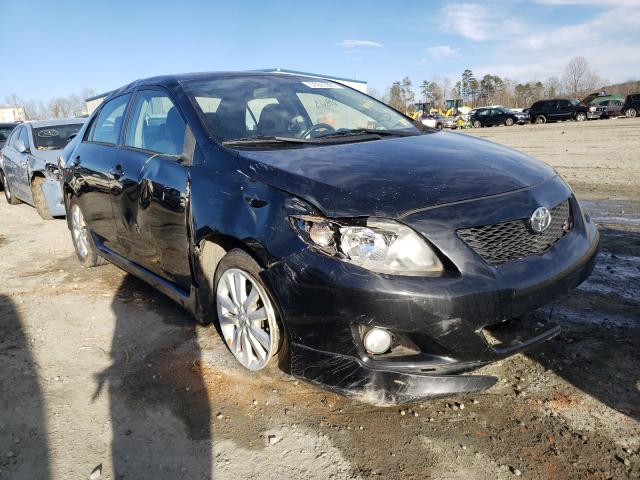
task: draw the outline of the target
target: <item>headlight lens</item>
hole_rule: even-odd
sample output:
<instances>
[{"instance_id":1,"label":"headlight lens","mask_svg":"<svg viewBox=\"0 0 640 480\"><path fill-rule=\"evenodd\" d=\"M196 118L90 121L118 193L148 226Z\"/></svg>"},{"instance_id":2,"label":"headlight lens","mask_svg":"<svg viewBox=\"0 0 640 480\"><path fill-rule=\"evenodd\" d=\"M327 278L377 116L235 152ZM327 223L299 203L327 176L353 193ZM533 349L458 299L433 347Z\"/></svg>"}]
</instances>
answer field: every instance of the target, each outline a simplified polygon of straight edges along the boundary
<instances>
[{"instance_id":1,"label":"headlight lens","mask_svg":"<svg viewBox=\"0 0 640 480\"><path fill-rule=\"evenodd\" d=\"M443 266L436 254L426 241L410 228L394 221L377 219L369 219L360 226L345 221L329 220L321 217L307 216L295 216L290 218L294 227L302 239L323 253L360 266L374 272L397 275L416 276L443 272Z\"/></svg>"}]
</instances>

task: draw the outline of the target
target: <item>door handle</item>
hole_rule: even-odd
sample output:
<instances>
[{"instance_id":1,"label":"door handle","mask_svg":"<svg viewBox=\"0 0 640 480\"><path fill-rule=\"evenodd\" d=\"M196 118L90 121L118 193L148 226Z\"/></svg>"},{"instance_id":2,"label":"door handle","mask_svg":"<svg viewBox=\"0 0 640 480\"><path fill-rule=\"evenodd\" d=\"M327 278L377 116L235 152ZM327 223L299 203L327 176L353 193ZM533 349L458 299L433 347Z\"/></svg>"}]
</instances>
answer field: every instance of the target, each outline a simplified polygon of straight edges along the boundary
<instances>
[{"instance_id":1,"label":"door handle","mask_svg":"<svg viewBox=\"0 0 640 480\"><path fill-rule=\"evenodd\" d=\"M117 180L124 175L124 171L120 165L117 165L117 166L109 170L109 174L116 180Z\"/></svg>"}]
</instances>

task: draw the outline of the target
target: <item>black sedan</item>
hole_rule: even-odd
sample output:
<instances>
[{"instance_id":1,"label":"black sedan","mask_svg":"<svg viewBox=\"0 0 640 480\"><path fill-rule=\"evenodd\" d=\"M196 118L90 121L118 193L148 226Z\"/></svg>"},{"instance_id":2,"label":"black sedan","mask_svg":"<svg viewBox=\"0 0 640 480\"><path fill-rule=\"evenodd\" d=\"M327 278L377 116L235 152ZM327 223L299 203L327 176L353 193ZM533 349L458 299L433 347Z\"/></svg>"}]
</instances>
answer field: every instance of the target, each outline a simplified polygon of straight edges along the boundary
<instances>
[{"instance_id":1,"label":"black sedan","mask_svg":"<svg viewBox=\"0 0 640 480\"><path fill-rule=\"evenodd\" d=\"M502 107L496 108L479 108L470 113L469 120L471 124L474 128L488 127L500 125L511 126L515 124L524 124L528 119L528 115L523 113L512 111Z\"/></svg>"},{"instance_id":2,"label":"black sedan","mask_svg":"<svg viewBox=\"0 0 640 480\"><path fill-rule=\"evenodd\" d=\"M483 140L423 127L372 98L333 81L299 76L257 73L218 73L158 77L134 82L114 92L91 117L60 159L68 222L78 258L85 267L95 266L106 260L143 279L185 307L199 321L216 325L234 357L249 370L258 370L276 362L293 375L375 404L406 403L424 397L487 389L498 380L493 376L460 374L534 346L558 333L556 324L524 321L527 314L581 283L591 273L598 245L598 231L581 209L567 184L548 166L525 155Z\"/></svg>"}]
</instances>

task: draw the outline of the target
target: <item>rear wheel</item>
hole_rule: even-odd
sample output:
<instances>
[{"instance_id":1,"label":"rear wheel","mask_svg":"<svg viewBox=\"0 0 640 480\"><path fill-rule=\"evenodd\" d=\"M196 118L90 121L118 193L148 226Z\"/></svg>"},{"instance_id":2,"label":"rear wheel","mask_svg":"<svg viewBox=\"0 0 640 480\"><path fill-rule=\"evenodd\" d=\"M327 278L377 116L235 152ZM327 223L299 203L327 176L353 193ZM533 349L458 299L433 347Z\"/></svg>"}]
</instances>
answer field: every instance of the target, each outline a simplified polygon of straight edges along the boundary
<instances>
[{"instance_id":1,"label":"rear wheel","mask_svg":"<svg viewBox=\"0 0 640 480\"><path fill-rule=\"evenodd\" d=\"M629 118L635 118L637 115L637 110L634 108L630 108L625 111L625 116Z\"/></svg>"},{"instance_id":2,"label":"rear wheel","mask_svg":"<svg viewBox=\"0 0 640 480\"><path fill-rule=\"evenodd\" d=\"M575 117L575 120L581 122L587 120L587 116L586 113L582 112L578 112Z\"/></svg>"},{"instance_id":3,"label":"rear wheel","mask_svg":"<svg viewBox=\"0 0 640 480\"><path fill-rule=\"evenodd\" d=\"M6 200L10 205L16 205L21 203L20 200L13 196L9 182L3 172L0 172L1 180L2 180L3 188Z\"/></svg>"},{"instance_id":4,"label":"rear wheel","mask_svg":"<svg viewBox=\"0 0 640 480\"><path fill-rule=\"evenodd\" d=\"M514 120L511 118L507 118L505 122L505 125L508 126L512 126L514 124Z\"/></svg>"},{"instance_id":5,"label":"rear wheel","mask_svg":"<svg viewBox=\"0 0 640 480\"><path fill-rule=\"evenodd\" d=\"M547 120L545 116L543 115L539 115L535 117L535 123L538 124L545 124Z\"/></svg>"},{"instance_id":6,"label":"rear wheel","mask_svg":"<svg viewBox=\"0 0 640 480\"><path fill-rule=\"evenodd\" d=\"M441 123L437 123L436 128L438 130L442 130L443 128L443 124Z\"/></svg>"},{"instance_id":7,"label":"rear wheel","mask_svg":"<svg viewBox=\"0 0 640 480\"><path fill-rule=\"evenodd\" d=\"M72 197L70 201L69 210L69 223L73 242L76 254L82 266L89 268L103 265L108 262L98 255L91 233L85 221L81 210L76 198Z\"/></svg>"},{"instance_id":8,"label":"rear wheel","mask_svg":"<svg viewBox=\"0 0 640 480\"><path fill-rule=\"evenodd\" d=\"M244 367L250 370L260 370L266 367L279 353L283 337L273 302L260 276L262 269L250 255L239 249L234 249L225 255L217 267L214 281L216 296L216 303L219 326L224 340L231 352Z\"/></svg>"},{"instance_id":9,"label":"rear wheel","mask_svg":"<svg viewBox=\"0 0 640 480\"><path fill-rule=\"evenodd\" d=\"M472 124L474 128L481 128L482 126L481 122L478 120L474 120Z\"/></svg>"},{"instance_id":10,"label":"rear wheel","mask_svg":"<svg viewBox=\"0 0 640 480\"><path fill-rule=\"evenodd\" d=\"M45 178L39 177L35 177L32 182L31 188L32 190L32 196L34 201L34 205L38 214L39 214L42 219L47 220L52 220L54 217L49 213L42 187L46 180Z\"/></svg>"}]
</instances>

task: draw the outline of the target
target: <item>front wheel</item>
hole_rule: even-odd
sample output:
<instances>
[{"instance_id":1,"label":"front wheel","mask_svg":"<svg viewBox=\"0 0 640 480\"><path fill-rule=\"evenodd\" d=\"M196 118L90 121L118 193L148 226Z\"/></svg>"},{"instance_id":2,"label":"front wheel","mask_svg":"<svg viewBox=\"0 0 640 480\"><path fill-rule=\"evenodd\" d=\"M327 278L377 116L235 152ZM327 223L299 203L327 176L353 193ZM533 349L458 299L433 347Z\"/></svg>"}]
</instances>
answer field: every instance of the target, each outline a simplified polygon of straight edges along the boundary
<instances>
[{"instance_id":1,"label":"front wheel","mask_svg":"<svg viewBox=\"0 0 640 480\"><path fill-rule=\"evenodd\" d=\"M440 131L441 130L443 129L443 125L442 123L438 123L436 126L436 129Z\"/></svg>"},{"instance_id":2,"label":"front wheel","mask_svg":"<svg viewBox=\"0 0 640 480\"><path fill-rule=\"evenodd\" d=\"M514 124L514 120L511 118L507 118L505 122L505 125L508 126L512 126Z\"/></svg>"},{"instance_id":3,"label":"front wheel","mask_svg":"<svg viewBox=\"0 0 640 480\"><path fill-rule=\"evenodd\" d=\"M279 352L282 336L273 302L260 276L262 269L254 259L243 250L233 249L223 257L217 268L214 281L215 285L217 313L220 329L225 342L233 355L248 370L260 370L266 367Z\"/></svg>"},{"instance_id":4,"label":"front wheel","mask_svg":"<svg viewBox=\"0 0 640 480\"><path fill-rule=\"evenodd\" d=\"M46 181L46 179L39 177L35 177L32 182L32 196L34 201L34 205L38 214L39 214L42 219L47 220L51 220L54 218L49 212L44 194L42 187Z\"/></svg>"},{"instance_id":5,"label":"front wheel","mask_svg":"<svg viewBox=\"0 0 640 480\"><path fill-rule=\"evenodd\" d=\"M625 111L625 116L628 118L635 118L637 115L637 110L634 108L630 108Z\"/></svg>"},{"instance_id":6,"label":"front wheel","mask_svg":"<svg viewBox=\"0 0 640 480\"><path fill-rule=\"evenodd\" d=\"M72 238L76 254L82 266L89 268L103 265L107 263L103 258L98 255L91 233L86 223L82 212L76 198L72 196L69 206L69 224L71 231Z\"/></svg>"},{"instance_id":7,"label":"front wheel","mask_svg":"<svg viewBox=\"0 0 640 480\"><path fill-rule=\"evenodd\" d=\"M0 173L4 192L7 203L11 205L16 205L22 202L14 196L11 190L9 182L5 175L1 171Z\"/></svg>"},{"instance_id":8,"label":"front wheel","mask_svg":"<svg viewBox=\"0 0 640 480\"><path fill-rule=\"evenodd\" d=\"M575 120L579 122L582 122L588 119L586 113L582 112L580 112L576 114Z\"/></svg>"},{"instance_id":9,"label":"front wheel","mask_svg":"<svg viewBox=\"0 0 640 480\"><path fill-rule=\"evenodd\" d=\"M535 117L535 123L540 125L541 124L545 124L546 122L547 121L545 116L543 115L539 115Z\"/></svg>"},{"instance_id":10,"label":"front wheel","mask_svg":"<svg viewBox=\"0 0 640 480\"><path fill-rule=\"evenodd\" d=\"M472 125L473 125L474 128L481 128L482 126L481 122L479 120L475 120Z\"/></svg>"}]
</instances>

